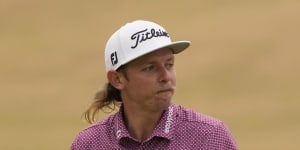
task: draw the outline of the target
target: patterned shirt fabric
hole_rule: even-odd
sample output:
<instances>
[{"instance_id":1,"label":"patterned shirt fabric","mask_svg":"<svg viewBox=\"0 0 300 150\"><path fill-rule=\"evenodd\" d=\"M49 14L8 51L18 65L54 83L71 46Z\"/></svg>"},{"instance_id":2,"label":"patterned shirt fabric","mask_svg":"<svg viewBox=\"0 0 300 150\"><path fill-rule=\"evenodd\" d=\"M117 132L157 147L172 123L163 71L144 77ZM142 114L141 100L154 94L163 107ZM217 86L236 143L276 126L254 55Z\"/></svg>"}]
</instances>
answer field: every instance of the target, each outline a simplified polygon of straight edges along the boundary
<instances>
[{"instance_id":1,"label":"patterned shirt fabric","mask_svg":"<svg viewBox=\"0 0 300 150\"><path fill-rule=\"evenodd\" d=\"M124 123L123 116L123 109L122 106L118 113L112 115L105 119L90 126L79 133L71 146L71 150L111 150L115 149L122 150L195 150L236 150L237 148L236 144L227 126L221 121L206 115L201 114L189 109L173 104L172 103L163 114L161 120L154 130L151 136L147 140L140 142L131 137Z\"/></svg>"}]
</instances>

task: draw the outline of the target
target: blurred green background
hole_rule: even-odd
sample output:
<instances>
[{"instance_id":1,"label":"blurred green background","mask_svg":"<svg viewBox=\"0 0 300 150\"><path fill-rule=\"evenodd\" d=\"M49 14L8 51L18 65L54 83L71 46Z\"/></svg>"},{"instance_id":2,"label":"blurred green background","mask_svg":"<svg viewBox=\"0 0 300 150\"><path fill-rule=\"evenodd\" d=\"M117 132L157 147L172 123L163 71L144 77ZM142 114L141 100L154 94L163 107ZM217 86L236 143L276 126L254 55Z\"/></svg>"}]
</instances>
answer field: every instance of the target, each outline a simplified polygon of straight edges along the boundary
<instances>
[{"instance_id":1,"label":"blurred green background","mask_svg":"<svg viewBox=\"0 0 300 150\"><path fill-rule=\"evenodd\" d=\"M240 150L265 150L300 149L300 108L300 4L299 0L264 0L256 1L246 0L242 1L234 0L224 1L220 0L160 1L132 1L128 2L119 0L108 1L52 0L0 0L0 7L0 114L0 150L50 150L69 149L70 145L78 132L89 125L81 119L82 113L88 106L96 93L106 81L103 54L106 41L114 31L127 22L138 19L150 20L158 23L166 28L174 40L192 40L192 45L186 52L176 55L177 83L177 92L174 99L176 103L223 120L229 126ZM102 112L101 118L108 116Z\"/></svg>"}]
</instances>

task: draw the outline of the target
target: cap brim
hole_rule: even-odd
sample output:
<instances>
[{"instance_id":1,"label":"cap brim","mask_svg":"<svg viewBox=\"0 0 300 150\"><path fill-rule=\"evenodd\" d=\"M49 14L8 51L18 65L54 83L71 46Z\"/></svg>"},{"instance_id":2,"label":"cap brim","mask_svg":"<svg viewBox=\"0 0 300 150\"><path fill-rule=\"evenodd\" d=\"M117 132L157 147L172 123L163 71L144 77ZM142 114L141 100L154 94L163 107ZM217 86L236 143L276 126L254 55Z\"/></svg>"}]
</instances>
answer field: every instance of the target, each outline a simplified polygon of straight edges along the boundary
<instances>
[{"instance_id":1,"label":"cap brim","mask_svg":"<svg viewBox=\"0 0 300 150\"><path fill-rule=\"evenodd\" d=\"M168 47L168 48L172 49L173 53L176 54L177 54L183 51L190 46L191 42L189 41L176 41L174 42L173 42L169 44L165 45L155 48L152 50L148 51L148 52L138 56L130 59L131 60L124 61L121 66L126 64L140 57L155 51L160 49ZM117 69L120 67L116 68Z\"/></svg>"},{"instance_id":2,"label":"cap brim","mask_svg":"<svg viewBox=\"0 0 300 150\"><path fill-rule=\"evenodd\" d=\"M189 41L175 41L177 42L173 42L169 45L163 47L168 47L172 49L174 54L180 53L181 52L190 46L191 42ZM163 48L162 46L161 48Z\"/></svg>"}]
</instances>

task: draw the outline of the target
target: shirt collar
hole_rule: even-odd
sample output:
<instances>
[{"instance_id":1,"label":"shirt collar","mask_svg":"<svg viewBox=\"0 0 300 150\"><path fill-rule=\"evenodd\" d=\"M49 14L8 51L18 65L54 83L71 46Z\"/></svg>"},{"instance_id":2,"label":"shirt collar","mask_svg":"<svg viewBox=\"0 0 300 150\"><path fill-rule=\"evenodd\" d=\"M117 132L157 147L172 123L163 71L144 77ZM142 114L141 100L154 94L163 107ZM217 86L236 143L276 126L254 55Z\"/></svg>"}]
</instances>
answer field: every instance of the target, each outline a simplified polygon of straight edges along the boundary
<instances>
[{"instance_id":1,"label":"shirt collar","mask_svg":"<svg viewBox=\"0 0 300 150\"><path fill-rule=\"evenodd\" d=\"M164 111L161 118L159 123L154 130L152 134L149 138L150 139L156 136L159 137L165 138L171 140L172 138L173 133L175 132L174 127L176 115L176 105L172 103L171 104L166 111ZM123 106L121 106L119 112L116 114L113 123L114 121L114 132L115 136L118 141L123 138L128 137L128 138L132 138L129 133L125 125L124 118L124 110Z\"/></svg>"},{"instance_id":2,"label":"shirt collar","mask_svg":"<svg viewBox=\"0 0 300 150\"><path fill-rule=\"evenodd\" d=\"M116 115L114 120L114 124L115 128L114 133L118 141L119 140L122 138L126 137L130 137L130 135L125 125L124 118L123 120L124 112L123 104L120 108L119 112Z\"/></svg>"}]
</instances>

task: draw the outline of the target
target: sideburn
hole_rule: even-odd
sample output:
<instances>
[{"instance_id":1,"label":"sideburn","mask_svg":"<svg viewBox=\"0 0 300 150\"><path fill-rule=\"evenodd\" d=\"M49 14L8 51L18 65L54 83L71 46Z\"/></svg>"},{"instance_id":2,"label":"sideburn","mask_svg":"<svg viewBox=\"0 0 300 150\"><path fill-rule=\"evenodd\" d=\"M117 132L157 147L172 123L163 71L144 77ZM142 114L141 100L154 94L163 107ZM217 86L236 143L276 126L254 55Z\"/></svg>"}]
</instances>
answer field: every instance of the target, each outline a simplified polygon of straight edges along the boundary
<instances>
[{"instance_id":1,"label":"sideburn","mask_svg":"<svg viewBox=\"0 0 300 150\"><path fill-rule=\"evenodd\" d=\"M123 65L121 66L116 70L121 73L122 73L127 81L129 81L129 80L127 72L127 65Z\"/></svg>"}]
</instances>

